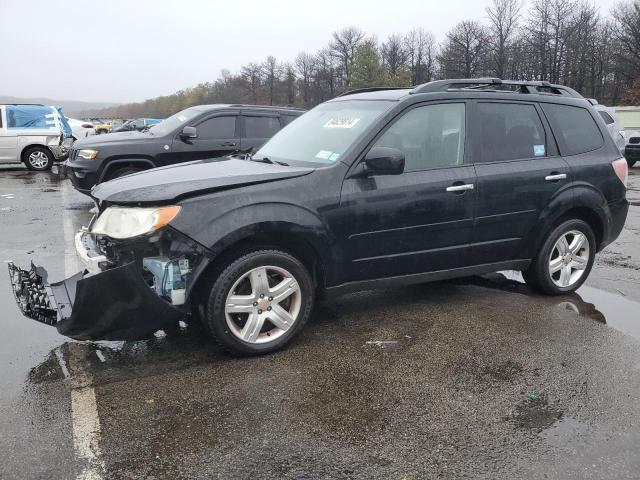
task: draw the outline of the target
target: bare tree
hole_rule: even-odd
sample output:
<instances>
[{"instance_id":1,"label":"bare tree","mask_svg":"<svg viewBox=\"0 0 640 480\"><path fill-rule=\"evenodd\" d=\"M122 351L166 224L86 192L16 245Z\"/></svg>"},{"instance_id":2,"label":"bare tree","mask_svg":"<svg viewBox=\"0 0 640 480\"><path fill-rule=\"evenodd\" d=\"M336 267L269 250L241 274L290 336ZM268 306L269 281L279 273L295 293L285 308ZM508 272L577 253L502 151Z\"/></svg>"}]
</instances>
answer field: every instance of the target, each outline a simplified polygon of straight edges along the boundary
<instances>
[{"instance_id":1,"label":"bare tree","mask_svg":"<svg viewBox=\"0 0 640 480\"><path fill-rule=\"evenodd\" d=\"M256 105L258 102L258 92L261 84L262 66L252 62L242 67L240 75L250 96L251 101Z\"/></svg>"},{"instance_id":2,"label":"bare tree","mask_svg":"<svg viewBox=\"0 0 640 480\"><path fill-rule=\"evenodd\" d=\"M382 43L381 48L381 60L389 76L391 77L395 76L400 68L404 67L407 61L407 54L402 36L397 34L393 34L388 37L387 41Z\"/></svg>"},{"instance_id":3,"label":"bare tree","mask_svg":"<svg viewBox=\"0 0 640 480\"><path fill-rule=\"evenodd\" d=\"M300 79L302 96L303 96L303 103L306 107L310 105L311 86L313 68L314 66L314 57L306 52L302 52L295 58L295 67Z\"/></svg>"},{"instance_id":4,"label":"bare tree","mask_svg":"<svg viewBox=\"0 0 640 480\"><path fill-rule=\"evenodd\" d=\"M488 46L487 33L485 27L476 21L461 21L447 35L439 56L439 60L443 75L448 78L467 78L484 75L486 70Z\"/></svg>"},{"instance_id":5,"label":"bare tree","mask_svg":"<svg viewBox=\"0 0 640 480\"><path fill-rule=\"evenodd\" d=\"M365 38L365 33L357 27L351 26L338 31L334 32L332 36L332 40L329 45L331 55L335 57L341 64L343 75L344 85L349 87L350 81L351 65L355 56L356 51Z\"/></svg>"},{"instance_id":6,"label":"bare tree","mask_svg":"<svg viewBox=\"0 0 640 480\"><path fill-rule=\"evenodd\" d=\"M295 104L296 90L296 76L294 67L291 63L287 62L282 67L284 74L284 81L286 94L287 104L291 106Z\"/></svg>"},{"instance_id":7,"label":"bare tree","mask_svg":"<svg viewBox=\"0 0 640 480\"><path fill-rule=\"evenodd\" d=\"M492 0L491 5L486 9L490 22L490 29L491 59L493 74L499 78L503 78L508 71L510 58L511 49L518 25L518 22L522 5L521 0Z\"/></svg>"},{"instance_id":8,"label":"bare tree","mask_svg":"<svg viewBox=\"0 0 640 480\"><path fill-rule=\"evenodd\" d=\"M268 95L269 105L273 105L276 93L276 87L281 75L281 69L277 62L276 58L273 56L268 56L264 63L262 65L261 69Z\"/></svg>"},{"instance_id":9,"label":"bare tree","mask_svg":"<svg viewBox=\"0 0 640 480\"><path fill-rule=\"evenodd\" d=\"M640 2L635 1L618 4L612 13L615 23L614 22L613 32L617 41L621 47L618 58L621 68L622 75L629 79L634 79L640 76Z\"/></svg>"},{"instance_id":10,"label":"bare tree","mask_svg":"<svg viewBox=\"0 0 640 480\"><path fill-rule=\"evenodd\" d=\"M436 42L433 34L421 28L410 30L405 36L403 40L406 56L406 64L411 74L411 83L415 85L429 81L434 77L435 49Z\"/></svg>"}]
</instances>

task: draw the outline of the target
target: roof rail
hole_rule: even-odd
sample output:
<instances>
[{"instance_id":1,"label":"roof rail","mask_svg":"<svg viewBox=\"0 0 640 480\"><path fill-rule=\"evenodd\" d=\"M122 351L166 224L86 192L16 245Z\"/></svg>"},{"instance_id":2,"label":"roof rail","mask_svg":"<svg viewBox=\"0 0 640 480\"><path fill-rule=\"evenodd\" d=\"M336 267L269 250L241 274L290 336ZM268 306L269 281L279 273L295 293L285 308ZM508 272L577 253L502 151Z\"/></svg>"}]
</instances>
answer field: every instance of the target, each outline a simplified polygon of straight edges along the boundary
<instances>
[{"instance_id":1,"label":"roof rail","mask_svg":"<svg viewBox=\"0 0 640 480\"><path fill-rule=\"evenodd\" d=\"M454 79L434 81L419 85L411 90L411 94L440 92L455 89L484 89L492 87L507 86L517 86L519 93L535 94L546 93L569 96L579 98L584 98L579 93L572 89L562 85L552 84L546 81L527 81L505 80L497 78L475 78L471 79Z\"/></svg>"},{"instance_id":2,"label":"roof rail","mask_svg":"<svg viewBox=\"0 0 640 480\"><path fill-rule=\"evenodd\" d=\"M334 98L360 93L372 92L388 90L406 90L412 87L385 87L381 86L379 87L368 87L355 89L343 92Z\"/></svg>"}]
</instances>

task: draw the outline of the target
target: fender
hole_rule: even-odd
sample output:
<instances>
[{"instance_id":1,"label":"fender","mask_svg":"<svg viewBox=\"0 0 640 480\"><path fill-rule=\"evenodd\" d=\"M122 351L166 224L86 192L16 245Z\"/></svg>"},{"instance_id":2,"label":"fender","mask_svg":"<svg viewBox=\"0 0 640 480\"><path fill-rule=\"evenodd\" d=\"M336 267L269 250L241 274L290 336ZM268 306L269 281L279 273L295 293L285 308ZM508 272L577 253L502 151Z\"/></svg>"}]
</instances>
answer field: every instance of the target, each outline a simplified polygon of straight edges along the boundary
<instances>
[{"instance_id":1,"label":"fender","mask_svg":"<svg viewBox=\"0 0 640 480\"><path fill-rule=\"evenodd\" d=\"M527 252L530 258L533 258L539 247L544 240L546 235L558 220L572 210L577 209L584 209L589 211L599 222L602 229L603 238L607 238L607 232L609 228L611 216L607 202L603 195L591 185L585 182L572 182L556 194L541 212L536 223L536 232L534 236L534 241L531 245L531 251Z\"/></svg>"},{"instance_id":2,"label":"fender","mask_svg":"<svg viewBox=\"0 0 640 480\"><path fill-rule=\"evenodd\" d=\"M143 166L147 168L154 168L157 166L147 157L132 157L120 158L113 160L110 159L111 157L102 162L103 166L101 171L99 177L97 184L102 183L107 176L107 174L115 170L119 165L128 164L135 164Z\"/></svg>"},{"instance_id":3,"label":"fender","mask_svg":"<svg viewBox=\"0 0 640 480\"><path fill-rule=\"evenodd\" d=\"M336 238L319 216L311 210L301 206L282 202L269 202L243 206L231 210L203 225L194 228L193 222L198 222L197 218L187 219L179 216L174 226L177 230L195 232L191 238L208 248L214 257L241 241L268 235L289 236L293 239L301 239L307 242L316 252L325 268L343 264L343 256ZM328 283L335 278L336 272L330 270L324 272ZM214 244L210 243L212 238L217 239Z\"/></svg>"}]
</instances>

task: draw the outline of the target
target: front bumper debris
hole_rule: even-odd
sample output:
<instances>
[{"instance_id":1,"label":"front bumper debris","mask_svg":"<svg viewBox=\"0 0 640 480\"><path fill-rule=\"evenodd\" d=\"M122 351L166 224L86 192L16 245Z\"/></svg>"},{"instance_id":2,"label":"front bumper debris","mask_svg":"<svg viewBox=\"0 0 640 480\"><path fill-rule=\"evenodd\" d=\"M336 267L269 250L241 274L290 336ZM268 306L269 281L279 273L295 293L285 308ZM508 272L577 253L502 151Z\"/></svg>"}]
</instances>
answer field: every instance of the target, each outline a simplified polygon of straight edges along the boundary
<instances>
[{"instance_id":1,"label":"front bumper debris","mask_svg":"<svg viewBox=\"0 0 640 480\"><path fill-rule=\"evenodd\" d=\"M60 161L65 159L68 155L70 150L73 143L73 138L67 138L58 145L50 145L49 148L54 156L55 160Z\"/></svg>"},{"instance_id":2,"label":"front bumper debris","mask_svg":"<svg viewBox=\"0 0 640 480\"><path fill-rule=\"evenodd\" d=\"M137 340L150 337L156 331L175 324L184 316L184 312L163 300L148 286L134 262L130 263L95 274L84 271L60 282L48 284L48 274L44 268L32 264L30 270L23 270L9 262L9 276L18 306L24 315L37 321L56 327L59 333L78 340Z\"/></svg>"}]
</instances>

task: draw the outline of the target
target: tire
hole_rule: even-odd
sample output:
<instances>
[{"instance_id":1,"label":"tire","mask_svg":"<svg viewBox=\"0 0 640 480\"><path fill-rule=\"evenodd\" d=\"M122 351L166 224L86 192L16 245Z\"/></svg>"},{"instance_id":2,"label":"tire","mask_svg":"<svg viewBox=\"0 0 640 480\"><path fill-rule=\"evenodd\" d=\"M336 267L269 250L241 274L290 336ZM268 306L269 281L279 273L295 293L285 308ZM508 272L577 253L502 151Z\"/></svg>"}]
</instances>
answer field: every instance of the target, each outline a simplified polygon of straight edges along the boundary
<instances>
[{"instance_id":1,"label":"tire","mask_svg":"<svg viewBox=\"0 0 640 480\"><path fill-rule=\"evenodd\" d=\"M244 255L228 264L216 279L209 293L206 308L204 322L207 329L221 347L233 354L243 356L259 355L273 352L284 347L299 333L310 316L314 303L315 289L310 274L302 263L293 256L278 250L257 250ZM234 294L239 301L234 305L229 301ZM268 288L263 283L266 278Z\"/></svg>"},{"instance_id":2,"label":"tire","mask_svg":"<svg viewBox=\"0 0 640 480\"><path fill-rule=\"evenodd\" d=\"M124 167L119 169L118 169L111 174L109 175L108 180L112 180L118 178L135 173L137 173L142 171L144 170L139 168L133 167Z\"/></svg>"},{"instance_id":3,"label":"tire","mask_svg":"<svg viewBox=\"0 0 640 480\"><path fill-rule=\"evenodd\" d=\"M633 167L637 161L637 160L633 159L635 160L627 159L627 163L629 168Z\"/></svg>"},{"instance_id":4,"label":"tire","mask_svg":"<svg viewBox=\"0 0 640 480\"><path fill-rule=\"evenodd\" d=\"M563 222L552 230L543 243L528 270L522 272L526 283L534 289L548 295L560 295L573 292L579 288L587 278L593 266L596 249L596 243L595 236L590 226L584 221L577 219L571 219ZM564 236L565 244L559 243Z\"/></svg>"},{"instance_id":5,"label":"tire","mask_svg":"<svg viewBox=\"0 0 640 480\"><path fill-rule=\"evenodd\" d=\"M45 171L50 170L54 160L52 153L47 149L43 147L31 147L23 155L24 163L29 170L36 171Z\"/></svg>"}]
</instances>

